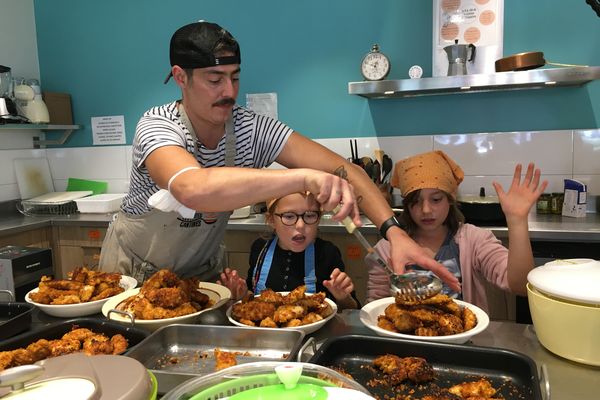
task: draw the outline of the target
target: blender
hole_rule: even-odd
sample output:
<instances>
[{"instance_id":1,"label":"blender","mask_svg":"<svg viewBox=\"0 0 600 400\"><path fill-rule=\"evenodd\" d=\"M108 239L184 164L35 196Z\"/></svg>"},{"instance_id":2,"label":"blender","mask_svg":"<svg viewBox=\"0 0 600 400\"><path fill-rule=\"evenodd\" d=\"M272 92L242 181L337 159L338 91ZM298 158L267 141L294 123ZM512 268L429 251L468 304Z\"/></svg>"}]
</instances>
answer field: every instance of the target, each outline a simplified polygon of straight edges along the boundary
<instances>
[{"instance_id":1,"label":"blender","mask_svg":"<svg viewBox=\"0 0 600 400\"><path fill-rule=\"evenodd\" d=\"M12 81L11 68L6 66L0 65L0 124L13 122L19 119L15 104L12 100Z\"/></svg>"}]
</instances>

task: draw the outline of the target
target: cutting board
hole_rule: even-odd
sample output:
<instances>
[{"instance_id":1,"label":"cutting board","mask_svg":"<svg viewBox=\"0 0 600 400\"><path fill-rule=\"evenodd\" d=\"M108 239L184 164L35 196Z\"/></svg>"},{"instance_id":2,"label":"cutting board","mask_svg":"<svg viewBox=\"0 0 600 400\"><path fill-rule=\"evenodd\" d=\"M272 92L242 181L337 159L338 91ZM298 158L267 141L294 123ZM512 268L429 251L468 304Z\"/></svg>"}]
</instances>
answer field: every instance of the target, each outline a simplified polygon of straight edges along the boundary
<instances>
[{"instance_id":1,"label":"cutting board","mask_svg":"<svg viewBox=\"0 0 600 400\"><path fill-rule=\"evenodd\" d=\"M31 158L27 159L17 159L13 160L14 168L21 199L29 199L47 193L54 191L54 187L47 158Z\"/></svg>"}]
</instances>

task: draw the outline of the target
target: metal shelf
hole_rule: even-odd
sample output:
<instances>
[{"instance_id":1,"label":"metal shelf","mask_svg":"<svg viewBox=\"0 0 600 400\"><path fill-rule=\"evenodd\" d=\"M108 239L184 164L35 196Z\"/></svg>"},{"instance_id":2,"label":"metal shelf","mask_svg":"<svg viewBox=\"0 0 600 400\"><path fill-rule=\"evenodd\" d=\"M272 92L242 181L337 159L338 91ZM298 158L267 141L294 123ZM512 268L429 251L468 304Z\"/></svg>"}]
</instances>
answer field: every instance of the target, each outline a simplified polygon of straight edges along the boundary
<instances>
[{"instance_id":1,"label":"metal shelf","mask_svg":"<svg viewBox=\"0 0 600 400\"><path fill-rule=\"evenodd\" d=\"M63 132L62 136L58 139L54 140L41 140L37 137L33 137L33 142L34 148L40 148L41 146L54 145L61 145L65 143L74 130L80 129L82 125L63 125L41 124L4 124L0 126L0 130L30 130L53 131L57 131L62 130Z\"/></svg>"},{"instance_id":2,"label":"metal shelf","mask_svg":"<svg viewBox=\"0 0 600 400\"><path fill-rule=\"evenodd\" d=\"M510 72L503 72L491 74L480 74L412 79L374 81L354 82L348 82L348 93L372 99L380 99L449 94L461 94L496 91L536 89L564 86L581 86L595 80L600 79L600 66L580 67L552 68Z\"/></svg>"}]
</instances>

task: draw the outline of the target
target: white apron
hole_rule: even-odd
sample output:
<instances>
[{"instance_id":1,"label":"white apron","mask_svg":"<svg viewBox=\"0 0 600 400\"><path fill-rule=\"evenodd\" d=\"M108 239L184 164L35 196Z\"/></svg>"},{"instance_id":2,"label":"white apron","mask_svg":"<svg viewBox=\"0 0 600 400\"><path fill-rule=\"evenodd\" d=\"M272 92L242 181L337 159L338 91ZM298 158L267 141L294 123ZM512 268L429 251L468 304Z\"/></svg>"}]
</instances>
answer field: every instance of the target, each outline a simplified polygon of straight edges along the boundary
<instances>
[{"instance_id":1,"label":"white apron","mask_svg":"<svg viewBox=\"0 0 600 400\"><path fill-rule=\"evenodd\" d=\"M231 211L215 213L197 212L193 219L185 219L176 212L164 212L154 209L143 215L129 215L119 211L110 225L103 244L98 268L103 271L120 272L126 275L132 276L141 282L160 269L167 268L184 278L195 276L205 281L217 279L218 274L223 268L225 249L222 243ZM225 157L225 166L235 167L236 141L232 118L226 122ZM193 136L198 139L183 107L180 107L181 119ZM196 144L195 153L197 153L197 139Z\"/></svg>"}]
</instances>

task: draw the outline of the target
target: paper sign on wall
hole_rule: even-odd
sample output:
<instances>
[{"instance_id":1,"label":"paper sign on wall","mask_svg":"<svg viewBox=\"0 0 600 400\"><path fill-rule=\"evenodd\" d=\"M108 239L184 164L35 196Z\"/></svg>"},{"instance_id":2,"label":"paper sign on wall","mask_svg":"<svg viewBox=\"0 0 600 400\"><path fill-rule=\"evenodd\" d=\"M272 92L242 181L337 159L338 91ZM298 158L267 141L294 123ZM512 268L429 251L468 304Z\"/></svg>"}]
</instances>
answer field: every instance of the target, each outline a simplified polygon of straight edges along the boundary
<instances>
[{"instance_id":1,"label":"paper sign on wall","mask_svg":"<svg viewBox=\"0 0 600 400\"><path fill-rule=\"evenodd\" d=\"M251 110L259 114L268 116L272 118L277 119L278 117L277 106L277 93L257 93L253 94L246 94L246 107Z\"/></svg>"},{"instance_id":2,"label":"paper sign on wall","mask_svg":"<svg viewBox=\"0 0 600 400\"><path fill-rule=\"evenodd\" d=\"M101 145L124 144L126 143L125 139L124 116L120 115L121 116L113 116L91 117L91 123L93 135L93 145Z\"/></svg>"}]
</instances>

